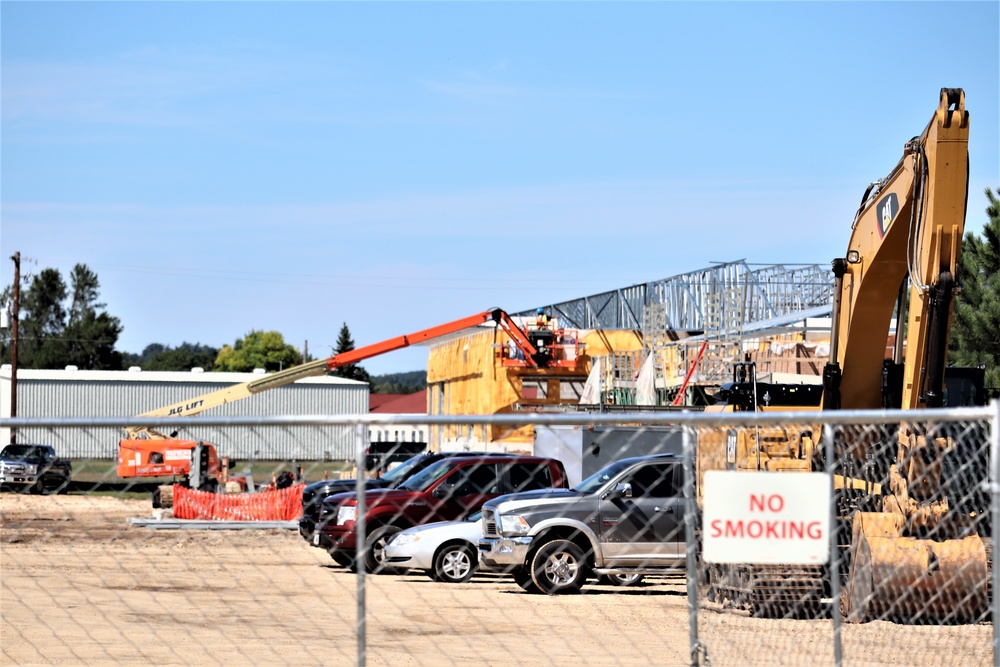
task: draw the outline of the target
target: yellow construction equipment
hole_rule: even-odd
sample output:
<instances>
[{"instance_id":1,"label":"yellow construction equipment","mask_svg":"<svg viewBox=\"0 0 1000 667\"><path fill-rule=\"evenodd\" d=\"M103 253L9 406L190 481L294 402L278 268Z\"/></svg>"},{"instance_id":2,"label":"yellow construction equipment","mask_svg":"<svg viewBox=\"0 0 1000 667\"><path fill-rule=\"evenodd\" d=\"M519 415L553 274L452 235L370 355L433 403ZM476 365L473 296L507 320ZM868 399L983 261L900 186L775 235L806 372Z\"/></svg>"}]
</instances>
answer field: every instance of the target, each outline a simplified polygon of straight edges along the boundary
<instances>
[{"instance_id":1,"label":"yellow construction equipment","mask_svg":"<svg viewBox=\"0 0 1000 667\"><path fill-rule=\"evenodd\" d=\"M982 369L946 369L946 357L967 202L969 118L962 89L942 89L938 108L922 133L905 144L903 156L887 176L868 186L854 220L846 255L832 262L836 282L829 362L825 368L821 395L802 389L802 400L788 396L785 388L757 385L752 364L739 364L726 404L715 409L746 410L925 408L985 403ZM903 423L881 435L859 429L839 431L833 445L838 473L835 478L841 539L849 565L840 605L849 622L886 618L904 622L976 620L984 616L988 602L988 562L983 517L989 510L979 486L987 473L978 456L983 444L973 432L960 439L944 429ZM825 470L819 426L804 425L706 430L698 436L698 474L714 469L789 471ZM785 615L817 607L830 590L828 573L821 567L772 567L748 565L711 565L707 571L709 598L728 601L761 615ZM894 311L897 324L891 359L886 354ZM764 402L763 395L782 398Z\"/></svg>"}]
</instances>

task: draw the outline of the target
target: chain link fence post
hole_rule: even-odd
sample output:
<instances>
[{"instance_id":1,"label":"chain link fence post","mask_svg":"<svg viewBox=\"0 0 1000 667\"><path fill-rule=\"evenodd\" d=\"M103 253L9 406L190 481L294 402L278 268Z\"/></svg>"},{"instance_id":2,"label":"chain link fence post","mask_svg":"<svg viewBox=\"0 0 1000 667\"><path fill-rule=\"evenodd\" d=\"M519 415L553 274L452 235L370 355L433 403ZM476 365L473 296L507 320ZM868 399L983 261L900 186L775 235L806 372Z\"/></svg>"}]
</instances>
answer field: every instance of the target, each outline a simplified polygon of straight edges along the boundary
<instances>
[{"instance_id":1,"label":"chain link fence post","mask_svg":"<svg viewBox=\"0 0 1000 667\"><path fill-rule=\"evenodd\" d=\"M366 566L365 562L366 546L366 500L365 496L366 486L365 480L366 462L366 425L357 421L354 426L355 440L357 514L355 519L357 540L355 556L357 587L357 635L358 667L365 667L366 663Z\"/></svg>"},{"instance_id":2,"label":"chain link fence post","mask_svg":"<svg viewBox=\"0 0 1000 667\"><path fill-rule=\"evenodd\" d=\"M1000 605L997 598L997 592L1000 588L1000 572L993 562L993 556L996 552L998 526L1000 526L1000 400L991 401L992 414L990 424L990 470L989 481L991 517L990 526L990 542L991 556L989 560L991 567L990 571L992 595L990 600L992 627L992 664L996 667L1000 667Z\"/></svg>"},{"instance_id":3,"label":"chain link fence post","mask_svg":"<svg viewBox=\"0 0 1000 667\"><path fill-rule=\"evenodd\" d=\"M699 560L698 555L700 548L697 535L698 511L695 483L696 478L695 449L695 440L692 427L684 425L682 434L683 438L683 494L685 501L686 582L688 603L690 664L694 667L699 666L704 647L699 640L698 629L698 611L699 603L698 596Z\"/></svg>"},{"instance_id":4,"label":"chain link fence post","mask_svg":"<svg viewBox=\"0 0 1000 667\"><path fill-rule=\"evenodd\" d=\"M829 534L830 550L829 573L831 585L831 606L830 611L833 624L833 646L835 663L836 667L842 667L843 660L841 636L840 581L840 553L839 546L838 509L835 479L835 467L836 461L834 428L831 423L823 424L823 441L826 453L826 469L829 476L830 492L830 529Z\"/></svg>"}]
</instances>

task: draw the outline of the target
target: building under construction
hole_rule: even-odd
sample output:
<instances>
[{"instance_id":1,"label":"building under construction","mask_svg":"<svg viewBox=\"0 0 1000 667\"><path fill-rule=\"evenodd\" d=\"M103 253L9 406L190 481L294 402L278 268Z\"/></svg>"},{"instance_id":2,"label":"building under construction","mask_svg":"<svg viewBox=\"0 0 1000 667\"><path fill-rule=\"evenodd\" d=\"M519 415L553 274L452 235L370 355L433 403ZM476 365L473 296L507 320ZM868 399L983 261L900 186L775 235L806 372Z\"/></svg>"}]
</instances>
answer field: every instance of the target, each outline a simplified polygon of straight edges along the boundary
<instances>
[{"instance_id":1,"label":"building under construction","mask_svg":"<svg viewBox=\"0 0 1000 667\"><path fill-rule=\"evenodd\" d=\"M431 346L427 373L429 414L501 414L515 411L598 410L634 405L635 409L667 409L672 405L703 405L712 389L729 380L733 363L748 358L757 363L759 377L776 381L818 382L828 356L833 280L829 267L817 265L754 265L741 260L652 282L627 287L542 307L557 338L573 339L573 361L556 368L534 368L503 363L508 343L502 332L484 330ZM532 442L530 427L502 432L440 430L432 445L445 446L500 443L514 447ZM529 328L536 310L512 314Z\"/></svg>"}]
</instances>

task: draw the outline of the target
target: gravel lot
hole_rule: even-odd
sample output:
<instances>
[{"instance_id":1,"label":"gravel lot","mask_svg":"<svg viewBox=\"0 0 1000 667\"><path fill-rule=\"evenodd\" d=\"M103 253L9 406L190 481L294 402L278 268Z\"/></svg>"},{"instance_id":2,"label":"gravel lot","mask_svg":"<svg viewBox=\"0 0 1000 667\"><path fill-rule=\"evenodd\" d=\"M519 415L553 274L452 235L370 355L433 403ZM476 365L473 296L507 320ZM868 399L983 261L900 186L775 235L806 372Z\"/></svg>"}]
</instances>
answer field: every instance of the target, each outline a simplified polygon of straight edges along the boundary
<instances>
[{"instance_id":1,"label":"gravel lot","mask_svg":"<svg viewBox=\"0 0 1000 667\"><path fill-rule=\"evenodd\" d=\"M59 665L358 664L357 577L335 566L324 552L310 547L293 531L161 531L128 526L128 517L150 517L149 501L80 496L39 497L3 493L0 504L0 665ZM631 590L589 585L583 595L555 597L526 594L506 577L479 575L467 584L450 586L433 582L422 573L366 577L365 665L688 665L688 610L683 579L655 579ZM833 664L831 621L766 621L708 608L697 617L712 664ZM903 627L881 622L843 628L846 665L990 665L990 626Z\"/></svg>"}]
</instances>

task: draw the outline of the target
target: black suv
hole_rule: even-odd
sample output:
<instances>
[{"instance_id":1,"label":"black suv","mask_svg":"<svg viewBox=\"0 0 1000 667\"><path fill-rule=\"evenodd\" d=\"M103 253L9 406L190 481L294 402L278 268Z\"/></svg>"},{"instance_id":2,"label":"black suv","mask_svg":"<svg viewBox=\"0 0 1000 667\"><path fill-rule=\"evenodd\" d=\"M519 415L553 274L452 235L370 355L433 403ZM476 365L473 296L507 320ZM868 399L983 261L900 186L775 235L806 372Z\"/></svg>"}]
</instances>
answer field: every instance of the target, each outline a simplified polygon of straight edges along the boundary
<instances>
[{"instance_id":1,"label":"black suv","mask_svg":"<svg viewBox=\"0 0 1000 667\"><path fill-rule=\"evenodd\" d=\"M328 497L335 494L356 491L357 479L333 479L320 481L308 485L304 488L302 498L303 513L299 520L299 533L309 544L314 546L314 533L323 501ZM395 488L414 475L434 463L445 458L468 456L483 456L486 452L433 452L418 454L407 459L401 464L378 478L364 479L364 485L367 490L389 488Z\"/></svg>"}]
</instances>

